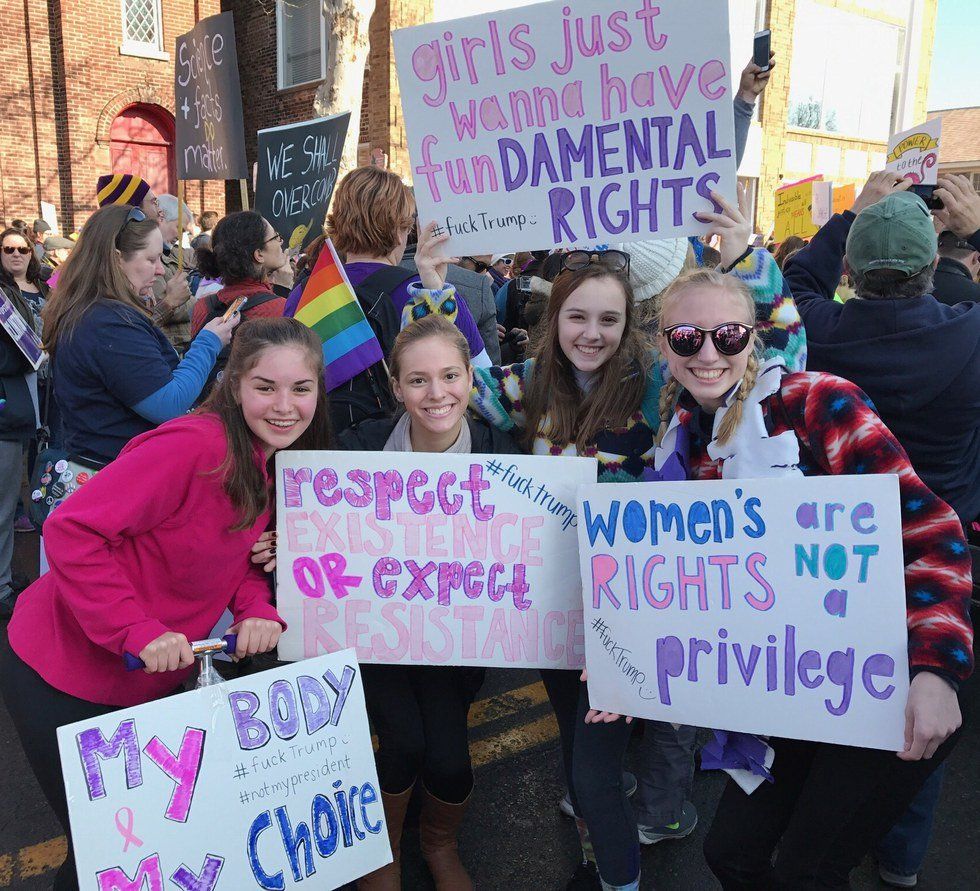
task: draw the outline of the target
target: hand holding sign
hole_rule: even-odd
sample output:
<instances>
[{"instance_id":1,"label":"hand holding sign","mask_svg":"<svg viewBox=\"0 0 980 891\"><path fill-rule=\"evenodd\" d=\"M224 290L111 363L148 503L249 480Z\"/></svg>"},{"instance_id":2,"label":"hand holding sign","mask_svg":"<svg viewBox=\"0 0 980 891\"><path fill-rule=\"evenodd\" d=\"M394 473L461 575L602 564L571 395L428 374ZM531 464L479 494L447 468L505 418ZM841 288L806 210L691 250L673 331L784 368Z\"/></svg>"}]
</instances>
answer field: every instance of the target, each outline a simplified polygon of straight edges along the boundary
<instances>
[{"instance_id":1,"label":"hand holding sign","mask_svg":"<svg viewBox=\"0 0 980 891\"><path fill-rule=\"evenodd\" d=\"M905 748L897 756L905 762L931 758L939 746L961 726L962 718L957 697L949 683L933 672L922 671L912 680L906 707Z\"/></svg>"},{"instance_id":2,"label":"hand holding sign","mask_svg":"<svg viewBox=\"0 0 980 891\"><path fill-rule=\"evenodd\" d=\"M419 239L415 259L422 285L429 290L440 290L444 285L448 264L458 262L460 258L443 256L438 253L450 237L447 232L438 230L436 222L429 222L419 234Z\"/></svg>"},{"instance_id":3,"label":"hand holding sign","mask_svg":"<svg viewBox=\"0 0 980 891\"><path fill-rule=\"evenodd\" d=\"M913 184L911 180L903 178L892 171L885 170L873 172L852 206L851 211L856 215L894 192L907 191Z\"/></svg>"}]
</instances>

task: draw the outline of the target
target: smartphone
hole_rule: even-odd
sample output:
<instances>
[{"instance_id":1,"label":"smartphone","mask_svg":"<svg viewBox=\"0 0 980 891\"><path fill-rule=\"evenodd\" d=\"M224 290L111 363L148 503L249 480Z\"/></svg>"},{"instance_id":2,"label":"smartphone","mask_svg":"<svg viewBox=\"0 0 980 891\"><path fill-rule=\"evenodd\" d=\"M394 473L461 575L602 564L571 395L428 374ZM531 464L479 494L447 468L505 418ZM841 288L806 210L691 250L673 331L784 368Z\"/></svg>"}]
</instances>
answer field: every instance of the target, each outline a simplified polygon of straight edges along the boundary
<instances>
[{"instance_id":1,"label":"smartphone","mask_svg":"<svg viewBox=\"0 0 980 891\"><path fill-rule=\"evenodd\" d=\"M222 321L226 322L237 312L243 307L247 300L247 296L241 296L243 297L236 298L228 307L222 318Z\"/></svg>"},{"instance_id":2,"label":"smartphone","mask_svg":"<svg viewBox=\"0 0 980 891\"><path fill-rule=\"evenodd\" d=\"M764 71L768 71L770 66L770 43L771 31L767 29L756 33L754 38L753 49L753 62Z\"/></svg>"},{"instance_id":3,"label":"smartphone","mask_svg":"<svg viewBox=\"0 0 980 891\"><path fill-rule=\"evenodd\" d=\"M516 290L522 293L531 294L531 276L519 276L516 280Z\"/></svg>"},{"instance_id":4,"label":"smartphone","mask_svg":"<svg viewBox=\"0 0 980 891\"><path fill-rule=\"evenodd\" d=\"M935 195L934 192L937 187L936 185L925 185L917 184L910 187L910 191L922 198L928 209L933 210L942 209L944 205L941 198Z\"/></svg>"}]
</instances>

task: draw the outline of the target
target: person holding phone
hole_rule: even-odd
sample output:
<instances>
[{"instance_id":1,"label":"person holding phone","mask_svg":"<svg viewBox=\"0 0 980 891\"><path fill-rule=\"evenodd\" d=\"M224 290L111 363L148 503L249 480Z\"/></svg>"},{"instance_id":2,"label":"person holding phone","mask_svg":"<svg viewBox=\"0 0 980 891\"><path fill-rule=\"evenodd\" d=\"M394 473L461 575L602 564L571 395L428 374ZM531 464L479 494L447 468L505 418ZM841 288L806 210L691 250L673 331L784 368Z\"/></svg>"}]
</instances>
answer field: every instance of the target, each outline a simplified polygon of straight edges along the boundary
<instances>
[{"instance_id":1,"label":"person holding phone","mask_svg":"<svg viewBox=\"0 0 980 891\"><path fill-rule=\"evenodd\" d=\"M124 205L108 205L95 212L84 225L73 253L60 268L60 280L43 309L44 340L56 386L55 396L61 413L64 447L88 474L112 462L130 439L186 412L194 404L221 349L228 343L239 318L213 320L198 332L182 360L153 320L142 297L151 293L154 280L160 272L163 241L156 218L147 218L141 209Z\"/></svg>"}]
</instances>

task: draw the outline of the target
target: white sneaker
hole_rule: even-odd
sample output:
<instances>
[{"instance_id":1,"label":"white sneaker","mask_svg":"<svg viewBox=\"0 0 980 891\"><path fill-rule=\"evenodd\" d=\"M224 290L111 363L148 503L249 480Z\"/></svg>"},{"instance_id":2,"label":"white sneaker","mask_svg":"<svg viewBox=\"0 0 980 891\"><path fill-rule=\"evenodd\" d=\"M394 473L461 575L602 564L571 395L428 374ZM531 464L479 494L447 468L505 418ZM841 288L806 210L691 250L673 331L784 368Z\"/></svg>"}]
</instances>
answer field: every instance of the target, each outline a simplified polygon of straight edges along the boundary
<instances>
[{"instance_id":1,"label":"white sneaker","mask_svg":"<svg viewBox=\"0 0 980 891\"><path fill-rule=\"evenodd\" d=\"M894 872L888 869L883 866L879 865L878 870L881 881L890 886L900 888L909 888L916 887L917 883L917 874L906 875Z\"/></svg>"}]
</instances>

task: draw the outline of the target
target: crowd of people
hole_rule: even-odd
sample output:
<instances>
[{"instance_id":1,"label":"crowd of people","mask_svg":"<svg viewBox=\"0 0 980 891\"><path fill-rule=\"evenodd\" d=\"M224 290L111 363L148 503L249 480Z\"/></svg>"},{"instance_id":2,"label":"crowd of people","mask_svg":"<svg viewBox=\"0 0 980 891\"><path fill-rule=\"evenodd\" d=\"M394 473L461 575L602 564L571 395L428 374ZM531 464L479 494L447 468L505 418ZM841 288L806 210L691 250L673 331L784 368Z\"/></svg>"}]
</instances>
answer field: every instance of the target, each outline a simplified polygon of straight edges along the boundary
<instances>
[{"instance_id":1,"label":"crowd of people","mask_svg":"<svg viewBox=\"0 0 980 891\"><path fill-rule=\"evenodd\" d=\"M447 235L416 217L412 192L396 174L374 165L353 170L338 184L324 233L295 258L267 220L251 210L195 218L174 196L156 195L138 175L116 174L99 179L97 209L74 239L43 238L46 224L15 222L0 234L0 290L43 341L48 360L36 374L10 338L0 332L0 476L19 481L27 461L49 570L23 592L10 575L13 535L23 524L17 484L0 491L0 609L11 619L0 655L0 690L38 782L71 841L56 727L178 692L195 660L188 641L208 636L224 609L232 612L238 659L271 665L283 623L275 608L274 455L283 448L595 456L600 483L894 473L901 493L910 673L905 745L900 753L771 737L773 779L750 792L729 780L704 842L705 861L724 888L847 888L849 872L872 850L886 882L910 888L925 856L945 759L960 737L962 689L973 669L970 542L980 539L980 227L980 197L964 176L941 176L934 213L892 172L873 173L849 210L835 215L811 240L760 248L738 204L712 193L719 210L700 214L706 236L588 248L446 258ZM554 879L569 889L638 889L642 846L689 836L700 819L691 798L698 729L595 712L589 708L587 672L541 670L558 725L567 795L561 808L575 819L583 856L573 876ZM462 667L363 665L362 672L393 862L357 882L366 891L401 888L400 844L409 802L419 786L421 850L439 891L473 888L456 843L474 784L466 719L486 672ZM320 342L291 314L326 236L334 246L386 359L328 393ZM769 71L747 66L735 102L738 152ZM28 449L42 425L62 458L49 468ZM78 888L71 846L54 888ZM623 770L626 745L642 723L635 775ZM145 673L123 671L124 652L144 660Z\"/></svg>"}]
</instances>

